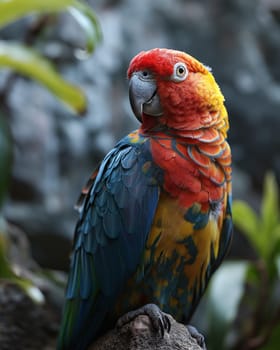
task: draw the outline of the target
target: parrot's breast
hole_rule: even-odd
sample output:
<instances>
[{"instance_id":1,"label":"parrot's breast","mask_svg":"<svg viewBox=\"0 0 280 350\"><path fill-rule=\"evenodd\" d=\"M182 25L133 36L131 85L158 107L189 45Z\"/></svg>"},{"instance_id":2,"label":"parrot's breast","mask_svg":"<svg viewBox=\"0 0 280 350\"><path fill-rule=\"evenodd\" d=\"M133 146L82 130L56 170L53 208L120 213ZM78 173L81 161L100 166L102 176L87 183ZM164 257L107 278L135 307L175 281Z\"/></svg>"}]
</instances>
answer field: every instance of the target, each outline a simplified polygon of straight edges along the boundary
<instances>
[{"instance_id":1,"label":"parrot's breast","mask_svg":"<svg viewBox=\"0 0 280 350\"><path fill-rule=\"evenodd\" d=\"M189 143L185 143L178 139L167 136L155 137L151 139L151 148L153 160L157 166L163 170L164 178L162 187L170 196L179 200L180 206L187 208L191 207L194 203L200 204L203 211L207 211L212 203L218 203L222 202L225 191L230 191L231 171L230 165L231 163L230 149L226 141L218 134L219 138L215 142L209 143L205 142Z\"/></svg>"},{"instance_id":2,"label":"parrot's breast","mask_svg":"<svg viewBox=\"0 0 280 350\"><path fill-rule=\"evenodd\" d=\"M215 217L210 214L203 213L195 204L187 210L179 205L178 200L171 197L163 192L160 198L159 204L157 209L146 247L145 256L145 263L147 274L145 278L145 282L148 286L148 290L153 290L153 297L156 303L165 311L175 315L180 320L184 314L185 316L191 313L193 307L197 302L208 281L208 270L212 258L216 259L218 255L220 240L220 234L222 227L224 212L220 210L218 216ZM193 215L194 221L190 216Z\"/></svg>"},{"instance_id":3,"label":"parrot's breast","mask_svg":"<svg viewBox=\"0 0 280 350\"><path fill-rule=\"evenodd\" d=\"M157 304L162 310L175 316L178 321L186 320L190 317L202 294L207 284L211 274L211 264L218 257L224 213L220 210L218 216L208 215L199 211L195 212L197 208L192 207L188 210L180 206L178 200L162 192L147 242L142 263L137 271L128 282L118 302L115 311L117 315L150 302ZM193 222L188 220L188 216L196 218Z\"/></svg>"}]
</instances>

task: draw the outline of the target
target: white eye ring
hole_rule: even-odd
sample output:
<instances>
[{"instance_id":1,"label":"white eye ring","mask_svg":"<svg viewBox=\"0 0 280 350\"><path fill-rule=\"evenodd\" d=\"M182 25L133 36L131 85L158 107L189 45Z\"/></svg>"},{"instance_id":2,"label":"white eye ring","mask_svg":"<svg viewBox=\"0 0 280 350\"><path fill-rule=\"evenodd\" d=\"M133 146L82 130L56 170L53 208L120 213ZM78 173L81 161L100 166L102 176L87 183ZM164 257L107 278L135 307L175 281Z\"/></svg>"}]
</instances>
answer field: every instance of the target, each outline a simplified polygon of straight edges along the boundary
<instances>
[{"instance_id":1,"label":"white eye ring","mask_svg":"<svg viewBox=\"0 0 280 350\"><path fill-rule=\"evenodd\" d=\"M173 74L171 78L174 82L180 82L184 81L187 77L189 72L185 64L181 62L177 62L174 66L173 70Z\"/></svg>"}]
</instances>

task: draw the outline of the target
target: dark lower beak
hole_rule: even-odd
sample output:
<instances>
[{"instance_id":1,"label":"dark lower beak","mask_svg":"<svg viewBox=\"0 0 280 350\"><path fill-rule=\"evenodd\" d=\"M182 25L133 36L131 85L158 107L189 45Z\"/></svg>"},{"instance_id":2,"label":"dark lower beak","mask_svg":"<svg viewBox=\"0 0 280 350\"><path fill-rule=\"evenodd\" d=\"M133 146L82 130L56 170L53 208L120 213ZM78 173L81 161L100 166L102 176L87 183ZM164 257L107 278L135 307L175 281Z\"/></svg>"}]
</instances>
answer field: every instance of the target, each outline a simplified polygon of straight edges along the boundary
<instances>
[{"instance_id":1,"label":"dark lower beak","mask_svg":"<svg viewBox=\"0 0 280 350\"><path fill-rule=\"evenodd\" d=\"M142 121L142 115L145 114L150 116L154 116L156 117L162 115L162 110L159 98L157 94L157 90L156 81L153 79L144 79L137 74L137 72L131 76L129 84L129 96L131 107L135 115L140 122Z\"/></svg>"}]
</instances>

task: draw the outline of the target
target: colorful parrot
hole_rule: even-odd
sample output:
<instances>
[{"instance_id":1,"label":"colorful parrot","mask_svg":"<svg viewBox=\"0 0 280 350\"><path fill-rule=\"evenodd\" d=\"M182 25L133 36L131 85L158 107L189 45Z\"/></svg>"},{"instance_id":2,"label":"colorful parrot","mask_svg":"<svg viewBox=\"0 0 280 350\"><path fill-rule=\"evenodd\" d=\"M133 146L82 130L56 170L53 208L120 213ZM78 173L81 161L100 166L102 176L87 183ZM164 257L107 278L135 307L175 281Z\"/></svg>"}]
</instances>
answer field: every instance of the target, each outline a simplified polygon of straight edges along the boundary
<instances>
[{"instance_id":1,"label":"colorful parrot","mask_svg":"<svg viewBox=\"0 0 280 350\"><path fill-rule=\"evenodd\" d=\"M228 118L224 103L224 98L209 68L184 52L159 48L137 54L128 67L129 95L132 110L141 123L140 128L126 136L109 152L93 175L82 193L80 204L80 217L76 227L62 323L58 344L58 350L83 350L108 328L113 327L117 319L126 313L120 320L120 324L127 322L138 314L132 310L142 307L140 311L150 316L153 325L160 331L170 330L165 313L170 313L179 321L189 321L213 273L220 264L228 249L232 234L231 205L231 152L227 142Z\"/></svg>"}]
</instances>

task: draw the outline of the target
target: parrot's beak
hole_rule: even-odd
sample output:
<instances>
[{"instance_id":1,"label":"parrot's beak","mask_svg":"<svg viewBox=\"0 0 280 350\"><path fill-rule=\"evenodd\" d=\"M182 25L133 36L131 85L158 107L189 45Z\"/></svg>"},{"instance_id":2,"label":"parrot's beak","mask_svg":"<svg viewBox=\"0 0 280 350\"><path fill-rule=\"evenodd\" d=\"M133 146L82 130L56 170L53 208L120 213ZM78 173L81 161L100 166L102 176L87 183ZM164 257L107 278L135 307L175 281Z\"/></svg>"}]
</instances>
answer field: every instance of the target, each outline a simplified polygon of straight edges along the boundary
<instances>
[{"instance_id":1,"label":"parrot's beak","mask_svg":"<svg viewBox=\"0 0 280 350\"><path fill-rule=\"evenodd\" d=\"M129 84L129 98L132 110L139 121L142 122L142 117L143 113L147 115L157 117L162 115L163 113L159 97L157 94L157 90L156 81L150 78L146 79L142 76L136 72L131 76Z\"/></svg>"}]
</instances>

